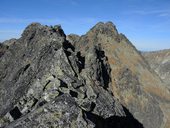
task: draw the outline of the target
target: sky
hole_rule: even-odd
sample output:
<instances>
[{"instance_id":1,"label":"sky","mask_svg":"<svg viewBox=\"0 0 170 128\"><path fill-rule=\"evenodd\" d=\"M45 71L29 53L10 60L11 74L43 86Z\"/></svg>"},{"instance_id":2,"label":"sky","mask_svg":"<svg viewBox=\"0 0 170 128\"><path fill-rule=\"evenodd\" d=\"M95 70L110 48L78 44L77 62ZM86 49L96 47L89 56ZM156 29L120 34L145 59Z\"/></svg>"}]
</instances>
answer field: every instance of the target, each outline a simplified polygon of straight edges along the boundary
<instances>
[{"instance_id":1,"label":"sky","mask_svg":"<svg viewBox=\"0 0 170 128\"><path fill-rule=\"evenodd\" d=\"M119 32L125 34L130 41L135 45L137 49L144 51L149 51L165 49L170 49L170 0L0 0L0 42L12 38L19 38L26 26L33 22L39 22L44 25L56 25L60 24L64 30L66 34L74 33L80 35L84 34L92 27L98 22L102 21L103 22L112 21L116 26Z\"/></svg>"}]
</instances>

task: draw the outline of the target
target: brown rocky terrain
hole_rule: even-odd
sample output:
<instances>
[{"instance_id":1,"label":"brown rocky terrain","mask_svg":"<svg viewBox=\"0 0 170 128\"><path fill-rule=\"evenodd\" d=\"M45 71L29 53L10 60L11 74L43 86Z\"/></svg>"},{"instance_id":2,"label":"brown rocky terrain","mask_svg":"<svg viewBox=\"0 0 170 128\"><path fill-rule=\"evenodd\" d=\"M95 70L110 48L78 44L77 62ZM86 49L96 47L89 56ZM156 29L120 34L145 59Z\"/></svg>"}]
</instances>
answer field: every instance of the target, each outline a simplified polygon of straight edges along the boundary
<instances>
[{"instance_id":1,"label":"brown rocky terrain","mask_svg":"<svg viewBox=\"0 0 170 128\"><path fill-rule=\"evenodd\" d=\"M157 51L149 52L143 52L142 54L150 66L158 75L162 80L165 85L166 85L170 92L170 50L168 49L166 50ZM170 127L170 106L168 105L163 104L162 107L165 111L168 116L167 118L169 123L168 122L167 127Z\"/></svg>"},{"instance_id":2,"label":"brown rocky terrain","mask_svg":"<svg viewBox=\"0 0 170 128\"><path fill-rule=\"evenodd\" d=\"M169 86L170 89L170 50L168 49L166 50L157 51L151 52L146 52L142 53L145 58L148 62L150 66L159 76L167 86Z\"/></svg>"},{"instance_id":3,"label":"brown rocky terrain","mask_svg":"<svg viewBox=\"0 0 170 128\"><path fill-rule=\"evenodd\" d=\"M104 23L100 22L84 35L80 36L73 34L66 36L60 26L54 26L52 27L44 26L38 23L34 23L28 26L24 31L20 39L12 39L0 45L0 127L10 128L55 127L64 128L68 127L73 128L145 128L169 128L170 116L170 92L160 78L150 67L143 57L123 34L119 34L114 24L110 22Z\"/></svg>"}]
</instances>

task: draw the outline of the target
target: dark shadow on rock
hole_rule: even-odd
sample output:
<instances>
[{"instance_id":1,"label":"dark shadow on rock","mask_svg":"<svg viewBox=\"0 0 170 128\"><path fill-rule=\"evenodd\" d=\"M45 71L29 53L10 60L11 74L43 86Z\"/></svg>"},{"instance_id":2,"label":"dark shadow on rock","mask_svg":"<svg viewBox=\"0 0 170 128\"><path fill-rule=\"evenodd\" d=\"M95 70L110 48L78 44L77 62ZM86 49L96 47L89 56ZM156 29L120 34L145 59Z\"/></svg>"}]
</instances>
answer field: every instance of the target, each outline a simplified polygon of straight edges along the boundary
<instances>
[{"instance_id":1,"label":"dark shadow on rock","mask_svg":"<svg viewBox=\"0 0 170 128\"><path fill-rule=\"evenodd\" d=\"M58 79L60 82L60 87L68 88L67 82L66 84L63 80L59 79Z\"/></svg>"},{"instance_id":2,"label":"dark shadow on rock","mask_svg":"<svg viewBox=\"0 0 170 128\"><path fill-rule=\"evenodd\" d=\"M84 70L85 66L85 57L81 56L81 52L77 52L77 56L78 60L77 64L79 68L79 74L82 70L83 68Z\"/></svg>"},{"instance_id":3,"label":"dark shadow on rock","mask_svg":"<svg viewBox=\"0 0 170 128\"><path fill-rule=\"evenodd\" d=\"M111 69L108 63L107 62L107 57L105 56L105 52L102 50L100 46L98 47L96 47L95 51L97 56L97 60L98 58L100 65L101 63L100 67L101 65L100 69L101 68L100 74L97 75L101 76L103 76L97 80L102 81L101 78L103 79L104 88L107 89L110 81L111 81L110 75Z\"/></svg>"},{"instance_id":4,"label":"dark shadow on rock","mask_svg":"<svg viewBox=\"0 0 170 128\"><path fill-rule=\"evenodd\" d=\"M77 98L78 97L78 93L74 91L70 90L69 93L71 96Z\"/></svg>"},{"instance_id":5,"label":"dark shadow on rock","mask_svg":"<svg viewBox=\"0 0 170 128\"><path fill-rule=\"evenodd\" d=\"M142 124L132 116L132 114L124 107L123 106L124 111L126 114L126 116L125 117L113 116L110 117L105 119L93 113L84 111L85 116L96 125L95 128L144 128Z\"/></svg>"},{"instance_id":6,"label":"dark shadow on rock","mask_svg":"<svg viewBox=\"0 0 170 128\"><path fill-rule=\"evenodd\" d=\"M67 49L69 48L73 51L75 51L75 48L70 42L67 41L63 42L63 44L64 49L68 50Z\"/></svg>"},{"instance_id":7,"label":"dark shadow on rock","mask_svg":"<svg viewBox=\"0 0 170 128\"><path fill-rule=\"evenodd\" d=\"M13 118L15 120L21 117L22 115L22 114L18 108L17 106L9 112L10 114Z\"/></svg>"}]
</instances>

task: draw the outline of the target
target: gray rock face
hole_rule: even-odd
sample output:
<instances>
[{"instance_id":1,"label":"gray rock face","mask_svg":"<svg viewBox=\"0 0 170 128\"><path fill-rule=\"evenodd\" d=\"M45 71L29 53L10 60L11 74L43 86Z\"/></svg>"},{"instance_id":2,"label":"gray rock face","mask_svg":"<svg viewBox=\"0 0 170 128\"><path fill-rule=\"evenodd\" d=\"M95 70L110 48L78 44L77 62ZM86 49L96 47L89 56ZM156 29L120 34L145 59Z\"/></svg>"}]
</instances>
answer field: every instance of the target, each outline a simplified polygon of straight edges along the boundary
<instances>
[{"instance_id":1,"label":"gray rock face","mask_svg":"<svg viewBox=\"0 0 170 128\"><path fill-rule=\"evenodd\" d=\"M74 46L75 46L75 44L79 41L80 37L79 35L73 34L69 34L71 35L67 35L66 39Z\"/></svg>"},{"instance_id":2,"label":"gray rock face","mask_svg":"<svg viewBox=\"0 0 170 128\"><path fill-rule=\"evenodd\" d=\"M130 127L143 127L129 112L113 95L113 93L109 90L111 81L110 72L111 69L105 55L100 46L93 46L87 56L83 56L80 51L76 51L71 41L66 40L66 36L60 26L56 26L52 27L44 26L38 23L33 23L26 28L20 39L7 41L3 44L1 44L0 51L0 98L0 127L13 128L47 127L76 128L91 128L95 127L104 128L110 128L114 126L116 128L129 126Z\"/></svg>"},{"instance_id":3,"label":"gray rock face","mask_svg":"<svg viewBox=\"0 0 170 128\"><path fill-rule=\"evenodd\" d=\"M63 94L63 95L56 98L51 102L47 103L41 107L33 111L14 122L7 126L7 128L34 128L41 127L43 128L52 127L54 126L59 128L72 127L76 128L87 127L94 127L95 125L89 120L85 118L83 118L83 112L76 103L74 98L67 94Z\"/></svg>"},{"instance_id":4,"label":"gray rock face","mask_svg":"<svg viewBox=\"0 0 170 128\"><path fill-rule=\"evenodd\" d=\"M23 33L21 39L14 39L7 41L0 45L0 127L11 128L49 127L70 128L144 128L159 128L163 127L167 119L159 101L159 93L147 89L153 87L159 90L158 84L162 84L156 77L149 72L149 66L144 61L142 57L135 48L124 35L119 34L115 26L110 22L104 23L100 22L85 35L79 36L73 34L66 36L61 27L57 25L52 27L44 26L38 23L33 23L28 26ZM149 79L144 77L146 74L153 82L146 81ZM165 98L169 96L168 93Z\"/></svg>"}]
</instances>

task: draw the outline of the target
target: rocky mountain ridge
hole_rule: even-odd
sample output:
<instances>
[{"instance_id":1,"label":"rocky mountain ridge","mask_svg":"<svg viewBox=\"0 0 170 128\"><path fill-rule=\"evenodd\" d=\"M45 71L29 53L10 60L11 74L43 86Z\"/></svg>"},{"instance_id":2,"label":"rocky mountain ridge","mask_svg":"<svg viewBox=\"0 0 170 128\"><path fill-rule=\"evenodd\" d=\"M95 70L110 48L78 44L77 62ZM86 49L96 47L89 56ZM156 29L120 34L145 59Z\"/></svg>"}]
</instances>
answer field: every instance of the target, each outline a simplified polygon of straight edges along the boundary
<instances>
[{"instance_id":1,"label":"rocky mountain ridge","mask_svg":"<svg viewBox=\"0 0 170 128\"><path fill-rule=\"evenodd\" d=\"M20 39L15 39L7 41L0 45L0 118L0 127L10 128L49 127L59 127L63 128L67 127L76 128L113 128L111 127L120 128L167 128L170 126L169 121L170 114L169 113L170 93L159 77L152 71L143 57L123 34L119 34L114 24L110 22L105 23L99 22L88 32L84 36L70 35L66 36L61 27L57 25L52 27L44 26L38 23L32 23L25 29Z\"/></svg>"}]
</instances>

